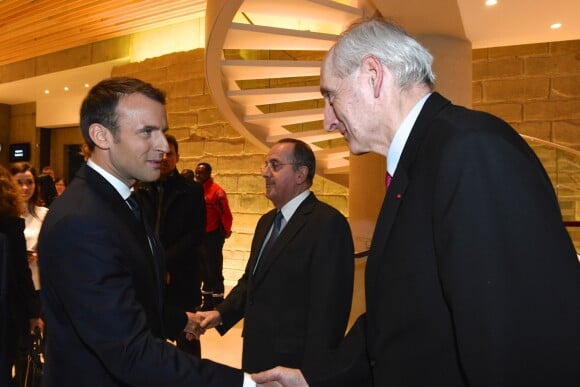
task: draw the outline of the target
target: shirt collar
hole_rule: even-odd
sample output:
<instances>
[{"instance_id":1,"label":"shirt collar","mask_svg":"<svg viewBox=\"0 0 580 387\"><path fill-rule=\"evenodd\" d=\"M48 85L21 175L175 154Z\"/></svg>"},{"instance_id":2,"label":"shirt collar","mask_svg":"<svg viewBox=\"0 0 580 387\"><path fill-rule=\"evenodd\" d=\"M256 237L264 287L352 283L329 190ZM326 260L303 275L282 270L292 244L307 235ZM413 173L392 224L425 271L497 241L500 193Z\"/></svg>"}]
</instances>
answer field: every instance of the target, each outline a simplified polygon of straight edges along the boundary
<instances>
[{"instance_id":1,"label":"shirt collar","mask_svg":"<svg viewBox=\"0 0 580 387\"><path fill-rule=\"evenodd\" d=\"M302 202L309 196L311 191L307 189L296 196L283 206L280 211L281 211L285 221L288 222Z\"/></svg>"},{"instance_id":2,"label":"shirt collar","mask_svg":"<svg viewBox=\"0 0 580 387\"><path fill-rule=\"evenodd\" d=\"M428 93L414 106L405 118L397 130L389 148L387 155L387 171L392 177L394 175L403 150L413 127L422 108L427 99L432 93Z\"/></svg>"},{"instance_id":3,"label":"shirt collar","mask_svg":"<svg viewBox=\"0 0 580 387\"><path fill-rule=\"evenodd\" d=\"M124 200L125 200L129 197L131 193L131 189L124 183L122 181L105 170L89 158L86 164L98 173L114 187Z\"/></svg>"}]
</instances>

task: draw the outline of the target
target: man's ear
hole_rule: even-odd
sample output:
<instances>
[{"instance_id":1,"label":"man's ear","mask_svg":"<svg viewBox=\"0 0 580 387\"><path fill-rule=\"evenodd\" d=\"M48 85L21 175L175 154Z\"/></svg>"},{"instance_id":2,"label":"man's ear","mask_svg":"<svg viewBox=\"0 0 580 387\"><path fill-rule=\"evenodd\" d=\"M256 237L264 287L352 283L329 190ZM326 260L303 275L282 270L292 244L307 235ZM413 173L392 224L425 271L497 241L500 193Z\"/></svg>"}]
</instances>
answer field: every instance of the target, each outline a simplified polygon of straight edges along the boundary
<instances>
[{"instance_id":1,"label":"man's ear","mask_svg":"<svg viewBox=\"0 0 580 387\"><path fill-rule=\"evenodd\" d=\"M95 123L90 125L89 130L89 136L95 144L95 146L101 149L109 149L110 145L108 144L112 137L111 132L107 128L100 124Z\"/></svg>"},{"instance_id":2,"label":"man's ear","mask_svg":"<svg viewBox=\"0 0 580 387\"><path fill-rule=\"evenodd\" d=\"M383 80L383 75L384 69L382 64L379 59L372 55L368 55L363 58L361 65L362 71L368 72L369 80L373 89L374 98L378 98L379 97L382 84Z\"/></svg>"},{"instance_id":3,"label":"man's ear","mask_svg":"<svg viewBox=\"0 0 580 387\"><path fill-rule=\"evenodd\" d=\"M302 166L299 166L297 176L297 183L300 184L304 183L306 181L308 174L308 167L304 165L300 165Z\"/></svg>"}]
</instances>

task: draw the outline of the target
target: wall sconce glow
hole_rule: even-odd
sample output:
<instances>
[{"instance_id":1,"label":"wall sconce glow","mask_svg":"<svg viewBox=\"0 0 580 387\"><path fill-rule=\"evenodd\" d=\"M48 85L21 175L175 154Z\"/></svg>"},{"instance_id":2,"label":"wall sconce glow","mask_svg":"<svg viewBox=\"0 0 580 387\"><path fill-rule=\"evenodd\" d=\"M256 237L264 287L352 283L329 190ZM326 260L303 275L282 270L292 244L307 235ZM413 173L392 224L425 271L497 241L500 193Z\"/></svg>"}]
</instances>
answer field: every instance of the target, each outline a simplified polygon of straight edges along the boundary
<instances>
[{"instance_id":1,"label":"wall sconce glow","mask_svg":"<svg viewBox=\"0 0 580 387\"><path fill-rule=\"evenodd\" d=\"M85 88L89 88L90 85L87 83L85 83L84 86Z\"/></svg>"},{"instance_id":2,"label":"wall sconce glow","mask_svg":"<svg viewBox=\"0 0 580 387\"><path fill-rule=\"evenodd\" d=\"M485 3L486 6L490 6L497 5L497 0L486 0Z\"/></svg>"},{"instance_id":3,"label":"wall sconce glow","mask_svg":"<svg viewBox=\"0 0 580 387\"><path fill-rule=\"evenodd\" d=\"M555 23L551 25L550 28L553 29L558 29L562 27L562 23Z\"/></svg>"},{"instance_id":4,"label":"wall sconce glow","mask_svg":"<svg viewBox=\"0 0 580 387\"><path fill-rule=\"evenodd\" d=\"M69 87L67 86L65 86L64 89L64 91L69 91Z\"/></svg>"},{"instance_id":5,"label":"wall sconce glow","mask_svg":"<svg viewBox=\"0 0 580 387\"><path fill-rule=\"evenodd\" d=\"M48 95L49 93L50 95L50 90L46 89L44 90L44 94Z\"/></svg>"}]
</instances>

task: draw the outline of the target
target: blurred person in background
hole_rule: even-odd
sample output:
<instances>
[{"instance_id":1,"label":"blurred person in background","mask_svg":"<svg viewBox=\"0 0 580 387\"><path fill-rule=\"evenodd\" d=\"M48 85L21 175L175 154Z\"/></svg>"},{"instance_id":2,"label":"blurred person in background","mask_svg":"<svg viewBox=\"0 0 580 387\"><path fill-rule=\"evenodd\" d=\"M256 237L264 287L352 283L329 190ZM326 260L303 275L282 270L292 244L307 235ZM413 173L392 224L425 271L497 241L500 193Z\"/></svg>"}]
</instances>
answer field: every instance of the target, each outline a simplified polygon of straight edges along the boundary
<instances>
[{"instance_id":1,"label":"blurred person in background","mask_svg":"<svg viewBox=\"0 0 580 387\"><path fill-rule=\"evenodd\" d=\"M65 179L62 177L58 177L55 181L55 186L57 194L57 196L59 196L63 193L66 188L67 185Z\"/></svg>"},{"instance_id":2,"label":"blurred person in background","mask_svg":"<svg viewBox=\"0 0 580 387\"><path fill-rule=\"evenodd\" d=\"M3 251L7 253L3 258L2 266L3 270L2 284L3 292L1 318L2 329L0 359L0 386L17 386L16 379L21 381L23 369L18 366L15 381L12 377L12 368L16 364L18 343L23 342L36 327L43 329L43 322L40 318L40 307L33 284L30 269L27 264L26 243L24 235L25 224L22 215L25 210L25 204L20 188L16 183L7 169L0 165L0 233L5 236L8 244Z\"/></svg>"},{"instance_id":3,"label":"blurred person in background","mask_svg":"<svg viewBox=\"0 0 580 387\"><path fill-rule=\"evenodd\" d=\"M164 249L166 261L166 279L167 285L166 300L167 304L189 312L195 312L201 303L200 255L200 245L204 236L206 216L203 190L200 184L187 179L180 174L176 166L179 159L179 153L178 142L173 135L167 134L166 137L170 150L164 154L160 166L160 179L154 182L141 183L137 192L142 202L144 211ZM200 341L196 339L188 340L184 331L175 338L177 347L190 354L201 357Z\"/></svg>"},{"instance_id":4,"label":"blurred person in background","mask_svg":"<svg viewBox=\"0 0 580 387\"><path fill-rule=\"evenodd\" d=\"M40 191L40 197L42 201L42 205L45 207L49 207L58 194L55 184L55 174L53 168L50 166L43 167L40 175L38 175L36 180Z\"/></svg>"},{"instance_id":5,"label":"blurred person in background","mask_svg":"<svg viewBox=\"0 0 580 387\"><path fill-rule=\"evenodd\" d=\"M206 210L206 222L205 235L202 246L201 262L203 287L202 288L203 303L200 310L205 311L212 310L224 300L223 255L222 249L226 238L230 238L233 218L229 205L226 193L221 186L216 183L212 177L212 166L208 163L202 162L197 165L195 171L195 178L203 187Z\"/></svg>"},{"instance_id":6,"label":"blurred person in background","mask_svg":"<svg viewBox=\"0 0 580 387\"><path fill-rule=\"evenodd\" d=\"M182 169L180 173L182 176L189 180L194 181L195 181L195 172L190 169Z\"/></svg>"},{"instance_id":7,"label":"blurred person in background","mask_svg":"<svg viewBox=\"0 0 580 387\"><path fill-rule=\"evenodd\" d=\"M41 287L38 268L38 259L36 249L37 249L38 237L43 221L49 209L42 204L40 189L37 183L37 175L35 170L28 162L19 162L10 165L10 172L17 183L20 187L25 204L25 208L22 216L25 220L25 234L28 256L28 260L35 288L38 292Z\"/></svg>"}]
</instances>

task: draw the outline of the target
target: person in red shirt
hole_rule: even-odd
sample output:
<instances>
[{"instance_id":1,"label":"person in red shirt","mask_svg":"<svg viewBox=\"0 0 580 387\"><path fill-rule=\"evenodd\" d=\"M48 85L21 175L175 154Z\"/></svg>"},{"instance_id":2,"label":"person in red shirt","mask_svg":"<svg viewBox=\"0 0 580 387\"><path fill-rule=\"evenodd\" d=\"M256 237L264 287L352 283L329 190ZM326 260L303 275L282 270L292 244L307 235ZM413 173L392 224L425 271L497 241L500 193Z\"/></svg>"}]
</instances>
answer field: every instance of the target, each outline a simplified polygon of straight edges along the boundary
<instances>
[{"instance_id":1,"label":"person in red shirt","mask_svg":"<svg viewBox=\"0 0 580 387\"><path fill-rule=\"evenodd\" d=\"M197 165L195 171L195 177L196 181L202 184L206 206L206 225L205 236L202 244L201 265L203 305L199 309L204 311L211 310L224 299L224 280L222 272L223 266L223 255L222 250L225 239L231 235L231 230L233 219L229 206L226 194L222 187L215 183L211 176L212 168L210 164L202 162Z\"/></svg>"}]
</instances>

